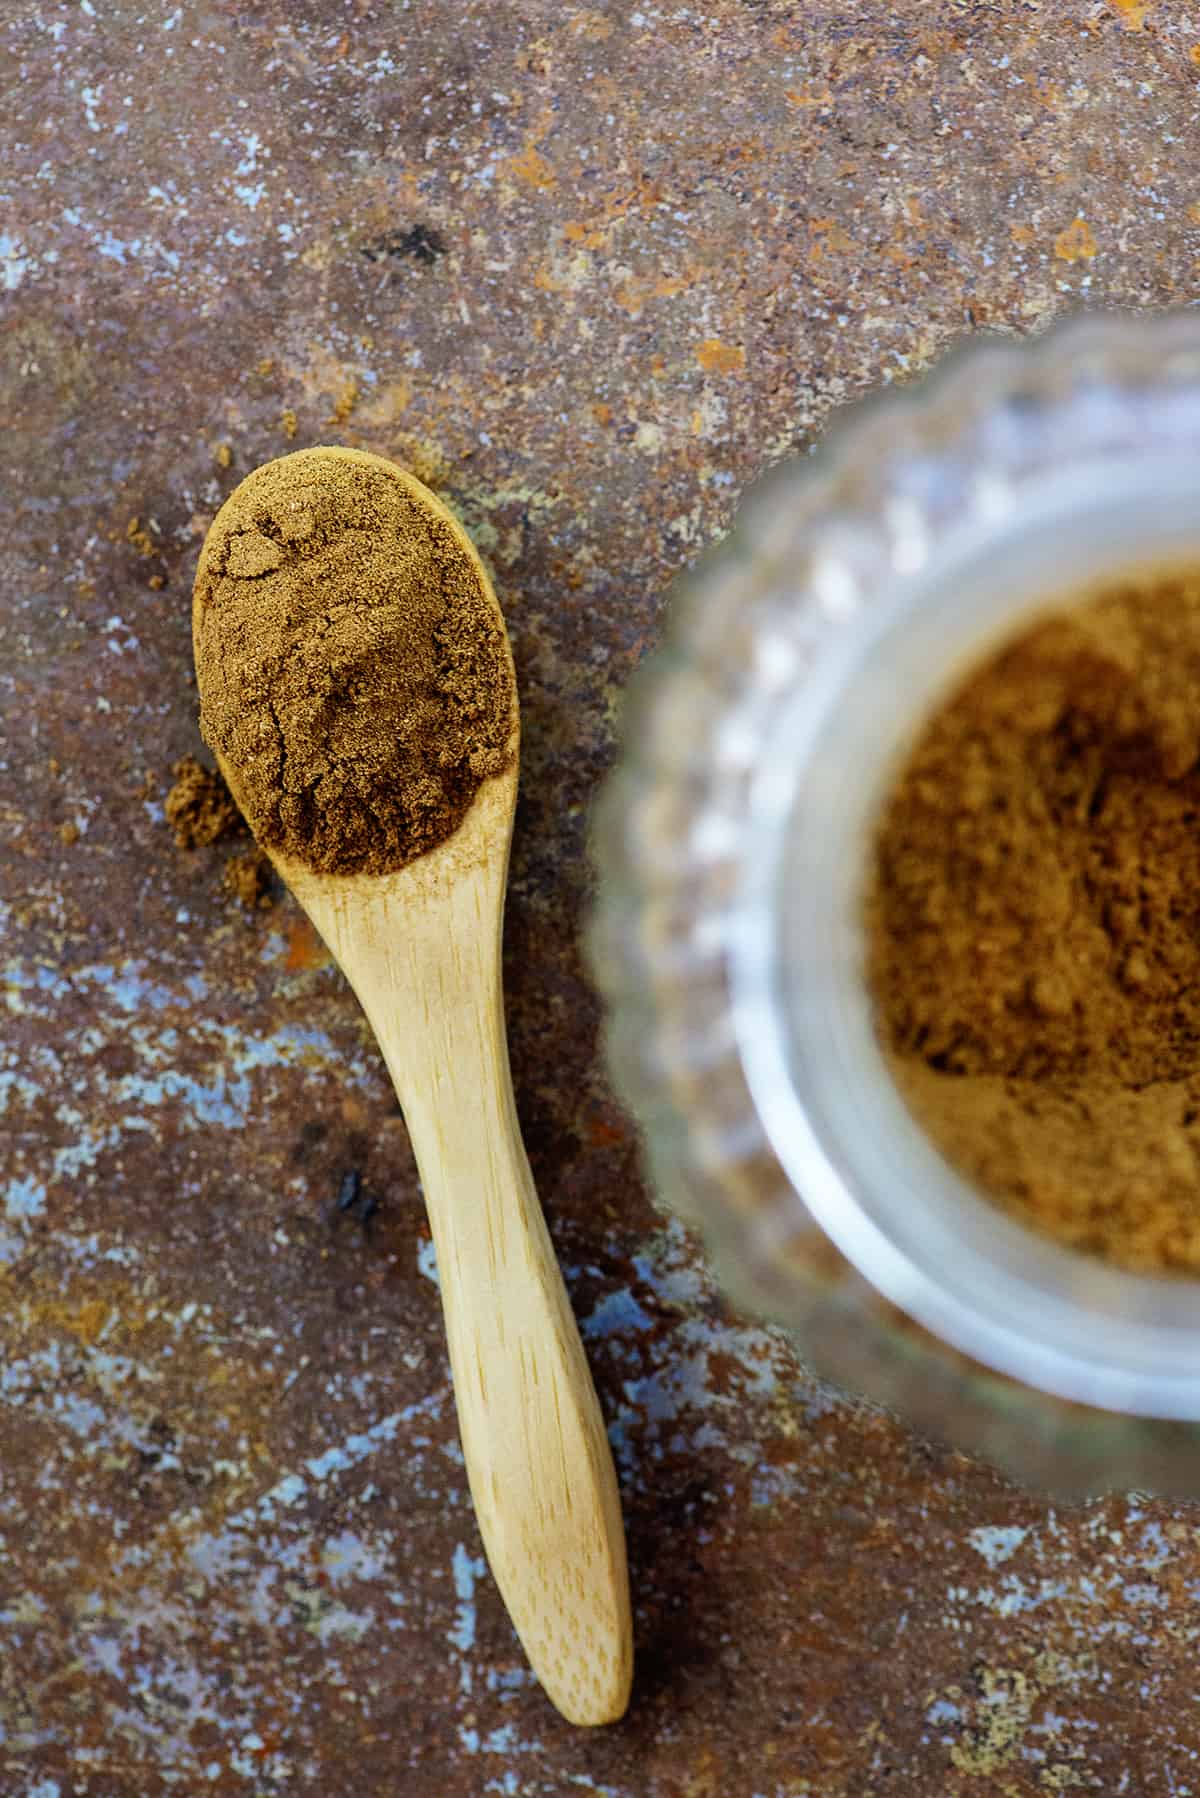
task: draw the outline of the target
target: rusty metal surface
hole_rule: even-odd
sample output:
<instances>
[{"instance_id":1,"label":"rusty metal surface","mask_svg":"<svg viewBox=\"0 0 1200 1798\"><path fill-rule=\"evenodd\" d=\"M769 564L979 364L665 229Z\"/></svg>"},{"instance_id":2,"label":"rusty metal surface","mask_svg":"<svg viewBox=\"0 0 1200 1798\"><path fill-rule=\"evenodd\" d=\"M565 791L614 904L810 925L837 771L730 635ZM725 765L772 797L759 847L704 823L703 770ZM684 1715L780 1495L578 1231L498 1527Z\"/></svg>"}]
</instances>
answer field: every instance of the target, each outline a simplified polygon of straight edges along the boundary
<instances>
[{"instance_id":1,"label":"rusty metal surface","mask_svg":"<svg viewBox=\"0 0 1200 1798\"><path fill-rule=\"evenodd\" d=\"M1200 1511L1120 1498L1064 1513L809 1381L782 1339L721 1305L691 1244L652 1212L598 1058L596 1006L579 961L587 804L610 755L620 685L653 633L664 590L763 464L808 443L835 402L916 370L972 324L1030 329L1080 299L1152 306L1195 296L1200 236L1196 21L1153 1L614 4L10 0L0 19L6 94L1 172L0 876L4 1021L0 1050L0 1790L4 1795L605 1793L610 1798L860 1798L871 1795L1200 1792L1193 1671ZM490 559L511 623L525 715L524 783L507 934L512 1048L529 1148L614 1433L630 1535L640 1670L627 1722L594 1736L570 1730L534 1689L480 1560L455 1433L433 1270L405 1129L355 1007L287 901L246 916L218 890L224 848L177 851L161 818L171 762L196 746L187 600L198 541L224 491L259 459L316 440L394 453L442 488ZM383 1201L368 1227L330 1206L351 1167Z\"/></svg>"}]
</instances>

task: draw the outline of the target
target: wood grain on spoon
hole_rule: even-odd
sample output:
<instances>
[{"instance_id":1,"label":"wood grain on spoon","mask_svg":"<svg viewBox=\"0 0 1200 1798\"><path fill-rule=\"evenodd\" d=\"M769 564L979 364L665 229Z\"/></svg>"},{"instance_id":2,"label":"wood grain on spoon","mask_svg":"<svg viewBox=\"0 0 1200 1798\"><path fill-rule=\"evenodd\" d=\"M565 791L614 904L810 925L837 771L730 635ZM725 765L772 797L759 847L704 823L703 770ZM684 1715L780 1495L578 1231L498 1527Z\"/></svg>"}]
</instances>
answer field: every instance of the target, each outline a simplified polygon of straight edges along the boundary
<instances>
[{"instance_id":1,"label":"wood grain on spoon","mask_svg":"<svg viewBox=\"0 0 1200 1798\"><path fill-rule=\"evenodd\" d=\"M552 1701L573 1723L599 1724L619 1718L628 1703L632 1668L632 1638L624 1536L614 1469L600 1409L522 1144L509 1070L501 984L502 920L517 780L515 753L509 769L482 782L459 828L446 841L396 872L376 875L315 873L294 855L266 851L343 969L374 1030L405 1114L417 1160L436 1249L464 1458L484 1545L501 1594L534 1670ZM470 540L443 506L392 466L370 457L414 490L449 523L496 604ZM240 798L237 769L218 759L235 798Z\"/></svg>"}]
</instances>

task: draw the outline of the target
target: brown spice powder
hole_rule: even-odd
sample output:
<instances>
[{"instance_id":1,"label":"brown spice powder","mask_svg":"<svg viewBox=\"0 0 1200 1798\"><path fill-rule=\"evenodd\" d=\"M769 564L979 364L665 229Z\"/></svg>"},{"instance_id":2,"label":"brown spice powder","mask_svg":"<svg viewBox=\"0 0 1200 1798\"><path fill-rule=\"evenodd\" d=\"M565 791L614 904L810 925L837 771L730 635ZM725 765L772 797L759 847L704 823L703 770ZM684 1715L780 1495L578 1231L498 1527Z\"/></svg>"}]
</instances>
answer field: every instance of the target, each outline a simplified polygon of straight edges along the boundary
<instances>
[{"instance_id":1,"label":"brown spice powder","mask_svg":"<svg viewBox=\"0 0 1200 1798\"><path fill-rule=\"evenodd\" d=\"M231 856L226 862L222 872L222 887L226 894L248 910L267 909L273 904L270 863L260 851L252 850Z\"/></svg>"},{"instance_id":2,"label":"brown spice powder","mask_svg":"<svg viewBox=\"0 0 1200 1798\"><path fill-rule=\"evenodd\" d=\"M188 754L173 765L174 783L166 797L164 809L178 848L191 849L212 844L240 826L240 818L235 804L224 781L219 774L205 767L195 758Z\"/></svg>"},{"instance_id":3,"label":"brown spice powder","mask_svg":"<svg viewBox=\"0 0 1200 1798\"><path fill-rule=\"evenodd\" d=\"M203 735L235 774L242 805L257 839L323 872L376 874L396 870L447 839L458 828L482 781L510 766L517 749L516 687L502 622L473 554L421 484L373 458L317 448L279 458L247 476L221 508L204 544L196 579L196 656Z\"/></svg>"},{"instance_id":4,"label":"brown spice powder","mask_svg":"<svg viewBox=\"0 0 1200 1798\"><path fill-rule=\"evenodd\" d=\"M1011 1213L1057 1240L1130 1269L1200 1271L1200 571L1116 584L1080 608L1042 621L978 670L928 722L883 808L867 908L868 962L880 1036L907 1104L948 1160Z\"/></svg>"}]
</instances>

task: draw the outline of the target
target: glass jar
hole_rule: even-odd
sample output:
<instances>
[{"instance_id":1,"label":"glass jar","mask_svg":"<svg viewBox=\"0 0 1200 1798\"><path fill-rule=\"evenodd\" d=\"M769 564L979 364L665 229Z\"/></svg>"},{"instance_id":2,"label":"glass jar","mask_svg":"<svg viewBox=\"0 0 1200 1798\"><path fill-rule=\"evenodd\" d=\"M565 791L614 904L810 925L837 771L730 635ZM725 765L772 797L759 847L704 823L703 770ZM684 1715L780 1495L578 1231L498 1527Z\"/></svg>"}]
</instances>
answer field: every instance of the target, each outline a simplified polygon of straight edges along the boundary
<instances>
[{"instance_id":1,"label":"glass jar","mask_svg":"<svg viewBox=\"0 0 1200 1798\"><path fill-rule=\"evenodd\" d=\"M729 1294L794 1331L805 1359L825 1376L893 1404L926 1431L995 1460L1031 1482L1074 1494L1118 1485L1200 1491L1200 1289L1188 1279L1132 1275L1038 1239L979 1196L934 1150L897 1095L876 1044L865 980L861 898L873 829L888 776L936 702L999 638L1104 575L1200 561L1200 316L1076 318L1032 342L976 340L918 385L885 393L840 418L814 457L777 468L748 495L728 536L677 589L661 646L631 685L619 763L598 806L595 843L600 875L591 957L609 1008L609 1048L619 1089L644 1129L653 1177L665 1202L701 1228Z\"/></svg>"}]
</instances>

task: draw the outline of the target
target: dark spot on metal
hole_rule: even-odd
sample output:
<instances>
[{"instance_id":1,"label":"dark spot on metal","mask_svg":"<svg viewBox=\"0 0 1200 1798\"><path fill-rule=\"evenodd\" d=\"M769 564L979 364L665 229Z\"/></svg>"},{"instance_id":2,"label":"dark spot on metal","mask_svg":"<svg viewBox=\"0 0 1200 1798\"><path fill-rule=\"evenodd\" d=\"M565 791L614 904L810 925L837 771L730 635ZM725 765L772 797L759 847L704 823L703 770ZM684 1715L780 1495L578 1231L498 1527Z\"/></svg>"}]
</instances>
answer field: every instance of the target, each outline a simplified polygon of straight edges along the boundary
<instances>
[{"instance_id":1,"label":"dark spot on metal","mask_svg":"<svg viewBox=\"0 0 1200 1798\"><path fill-rule=\"evenodd\" d=\"M343 1177L335 1207L339 1213L347 1212L359 1202L362 1186L362 1177L359 1169L351 1169Z\"/></svg>"},{"instance_id":2,"label":"dark spot on metal","mask_svg":"<svg viewBox=\"0 0 1200 1798\"><path fill-rule=\"evenodd\" d=\"M332 1220L336 1221L337 1216L356 1211L361 1225L366 1229L382 1207L379 1197L364 1190L362 1174L358 1168L351 1168L343 1176L331 1216Z\"/></svg>"},{"instance_id":3,"label":"dark spot on metal","mask_svg":"<svg viewBox=\"0 0 1200 1798\"><path fill-rule=\"evenodd\" d=\"M165 1417L159 1415L152 1420L148 1427L147 1434L159 1449L168 1450L174 1449L176 1442L175 1432Z\"/></svg>"},{"instance_id":4,"label":"dark spot on metal","mask_svg":"<svg viewBox=\"0 0 1200 1798\"><path fill-rule=\"evenodd\" d=\"M395 230L381 234L360 246L360 253L371 262L408 258L429 266L446 252L445 240L435 228L418 223L406 230Z\"/></svg>"},{"instance_id":5,"label":"dark spot on metal","mask_svg":"<svg viewBox=\"0 0 1200 1798\"><path fill-rule=\"evenodd\" d=\"M328 1134L328 1125L318 1120L309 1120L302 1125L292 1153L292 1163L303 1162Z\"/></svg>"}]
</instances>

